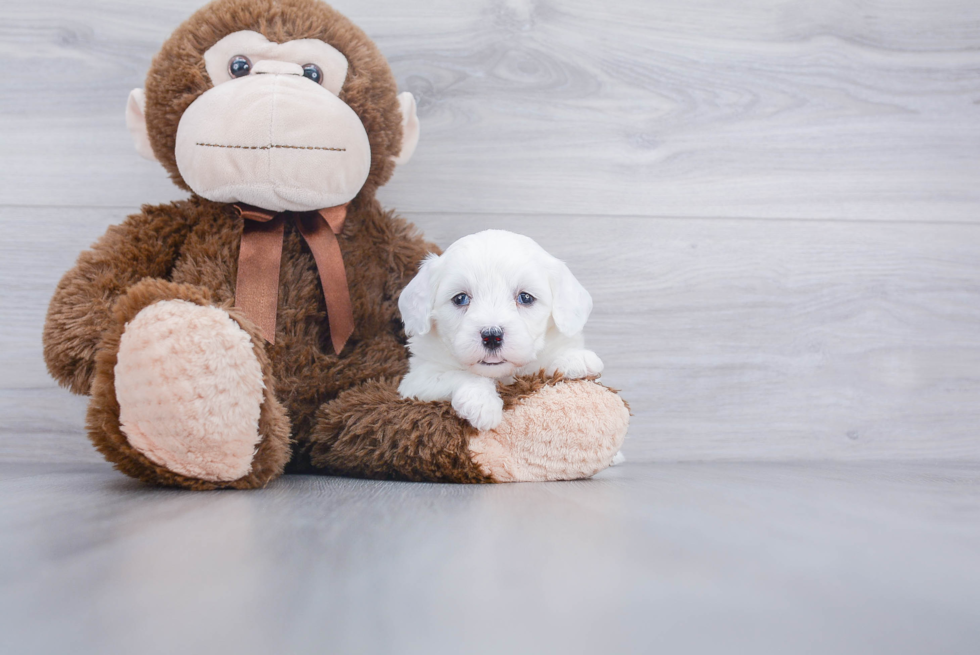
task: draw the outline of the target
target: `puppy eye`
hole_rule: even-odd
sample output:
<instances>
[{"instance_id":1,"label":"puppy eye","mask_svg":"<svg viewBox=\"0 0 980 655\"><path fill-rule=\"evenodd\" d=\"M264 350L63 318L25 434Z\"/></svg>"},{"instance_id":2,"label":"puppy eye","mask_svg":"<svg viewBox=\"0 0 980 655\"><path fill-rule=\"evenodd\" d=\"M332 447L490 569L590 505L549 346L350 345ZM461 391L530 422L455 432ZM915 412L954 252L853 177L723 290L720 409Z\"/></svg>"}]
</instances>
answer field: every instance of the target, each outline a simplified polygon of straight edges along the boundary
<instances>
[{"instance_id":1,"label":"puppy eye","mask_svg":"<svg viewBox=\"0 0 980 655\"><path fill-rule=\"evenodd\" d=\"M316 65L311 63L303 66L303 76L318 84L322 84L323 75L321 69Z\"/></svg>"},{"instance_id":2,"label":"puppy eye","mask_svg":"<svg viewBox=\"0 0 980 655\"><path fill-rule=\"evenodd\" d=\"M453 297L452 300L453 304L457 306L464 306L468 305L470 301L470 297L464 293L460 293Z\"/></svg>"},{"instance_id":3,"label":"puppy eye","mask_svg":"<svg viewBox=\"0 0 980 655\"><path fill-rule=\"evenodd\" d=\"M238 78L246 76L249 74L251 67L251 63L249 59L242 55L235 55L229 62L228 66L229 74L234 78Z\"/></svg>"},{"instance_id":4,"label":"puppy eye","mask_svg":"<svg viewBox=\"0 0 980 655\"><path fill-rule=\"evenodd\" d=\"M536 299L530 294L526 292L520 292L517 297L517 303L524 305L530 305L534 303Z\"/></svg>"}]
</instances>

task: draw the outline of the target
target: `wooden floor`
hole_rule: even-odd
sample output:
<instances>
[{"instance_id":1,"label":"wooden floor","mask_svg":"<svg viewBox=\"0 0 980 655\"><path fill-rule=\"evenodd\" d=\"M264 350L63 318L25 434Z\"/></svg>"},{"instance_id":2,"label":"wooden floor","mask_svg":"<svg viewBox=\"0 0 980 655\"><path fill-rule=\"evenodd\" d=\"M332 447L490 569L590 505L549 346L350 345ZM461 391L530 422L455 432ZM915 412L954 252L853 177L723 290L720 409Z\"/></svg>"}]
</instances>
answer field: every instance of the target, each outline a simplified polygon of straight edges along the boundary
<instances>
[{"instance_id":1,"label":"wooden floor","mask_svg":"<svg viewBox=\"0 0 980 655\"><path fill-rule=\"evenodd\" d=\"M606 363L605 382L622 389L634 412L624 465L588 482L475 488L291 477L261 492L193 494L143 488L109 469L83 436L85 401L57 388L43 369L40 337L46 306L57 281L83 248L139 206L183 197L157 165L137 158L124 125L122 109L166 36L204 0L36 0L0 3L0 639L0 653L447 652L977 653L980 637L980 4L975 0L814 2L806 0L338 0L334 3L377 40L403 89L417 97L423 137L414 157L379 194L443 247L464 234L496 226L527 233L570 266L596 299L587 339Z\"/></svg>"},{"instance_id":2,"label":"wooden floor","mask_svg":"<svg viewBox=\"0 0 980 655\"><path fill-rule=\"evenodd\" d=\"M21 653L795 653L975 654L980 634L980 465L918 464L629 463L584 482L485 486L424 485L296 476L284 478L262 492L187 493L141 487L101 465L0 465L0 653Z\"/></svg>"}]
</instances>

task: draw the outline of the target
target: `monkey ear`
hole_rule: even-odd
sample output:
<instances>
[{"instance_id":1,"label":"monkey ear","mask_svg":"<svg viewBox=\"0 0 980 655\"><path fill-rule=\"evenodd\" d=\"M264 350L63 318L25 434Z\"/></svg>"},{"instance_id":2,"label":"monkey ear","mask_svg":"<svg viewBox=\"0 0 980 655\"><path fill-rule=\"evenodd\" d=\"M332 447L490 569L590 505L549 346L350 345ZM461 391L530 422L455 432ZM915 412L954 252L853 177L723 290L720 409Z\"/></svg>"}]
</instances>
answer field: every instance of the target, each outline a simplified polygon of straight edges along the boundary
<instances>
[{"instance_id":1,"label":"monkey ear","mask_svg":"<svg viewBox=\"0 0 980 655\"><path fill-rule=\"evenodd\" d=\"M431 325L432 302L434 290L433 286L433 267L439 259L439 255L429 254L421 264L418 272L401 293L398 304L407 336L423 335L429 332Z\"/></svg>"},{"instance_id":2,"label":"monkey ear","mask_svg":"<svg viewBox=\"0 0 980 655\"><path fill-rule=\"evenodd\" d=\"M126 109L126 121L127 127L134 141L136 151L143 157L152 161L157 161L150 145L145 118L145 94L143 89L133 89L129 96Z\"/></svg>"},{"instance_id":3,"label":"monkey ear","mask_svg":"<svg viewBox=\"0 0 980 655\"><path fill-rule=\"evenodd\" d=\"M416 102L411 92L402 92L397 96L402 116L402 140L401 149L398 155L392 158L397 166L406 163L411 157L418 143L420 132L420 127L416 109Z\"/></svg>"},{"instance_id":4,"label":"monkey ear","mask_svg":"<svg viewBox=\"0 0 980 655\"><path fill-rule=\"evenodd\" d=\"M561 333L570 336L580 333L583 329L593 307L593 302L591 296L588 292L574 276L566 264L556 259L555 277L553 282L554 296L552 315L556 325Z\"/></svg>"}]
</instances>

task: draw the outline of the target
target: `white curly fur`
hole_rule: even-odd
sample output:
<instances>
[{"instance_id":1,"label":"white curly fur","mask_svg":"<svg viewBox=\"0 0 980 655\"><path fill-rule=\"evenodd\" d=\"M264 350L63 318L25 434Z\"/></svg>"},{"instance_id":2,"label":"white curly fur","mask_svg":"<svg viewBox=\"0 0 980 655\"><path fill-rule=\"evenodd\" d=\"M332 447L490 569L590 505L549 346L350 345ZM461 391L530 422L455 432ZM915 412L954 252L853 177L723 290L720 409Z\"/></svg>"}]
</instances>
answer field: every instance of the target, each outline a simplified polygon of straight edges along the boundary
<instances>
[{"instance_id":1,"label":"white curly fur","mask_svg":"<svg viewBox=\"0 0 980 655\"><path fill-rule=\"evenodd\" d=\"M430 256L399 298L399 306L409 337L410 369L398 388L402 396L428 400L451 400L455 411L480 430L494 429L502 420L502 402L496 391L496 380L511 381L514 376L544 370L549 373L560 372L570 379L598 375L604 366L594 352L585 349L582 330L592 308L592 299L565 264L553 257L528 237L501 230L489 230L459 239L440 256ZM488 349L480 332L490 328L501 330L502 338L499 348ZM468 304L461 306L452 300L464 293ZM521 293L531 294L531 303L520 303Z\"/></svg>"}]
</instances>

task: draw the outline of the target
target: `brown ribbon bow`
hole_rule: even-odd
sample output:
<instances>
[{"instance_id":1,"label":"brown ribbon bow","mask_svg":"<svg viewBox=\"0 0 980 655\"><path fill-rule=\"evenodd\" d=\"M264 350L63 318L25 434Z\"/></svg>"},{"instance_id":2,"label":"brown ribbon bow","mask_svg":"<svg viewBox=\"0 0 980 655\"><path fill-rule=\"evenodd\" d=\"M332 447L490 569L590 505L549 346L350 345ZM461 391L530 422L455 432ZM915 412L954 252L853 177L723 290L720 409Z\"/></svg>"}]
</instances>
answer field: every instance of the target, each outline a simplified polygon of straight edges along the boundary
<instances>
[{"instance_id":1,"label":"brown ribbon bow","mask_svg":"<svg viewBox=\"0 0 980 655\"><path fill-rule=\"evenodd\" d=\"M287 220L293 219L314 256L322 286L327 308L330 333L335 352L339 354L353 331L354 321L346 274L337 235L342 232L346 218L347 204L309 212L273 212L243 204L234 204L235 209L245 221L240 248L235 303L259 328L266 340L274 344L279 286L279 276L285 225Z\"/></svg>"}]
</instances>

